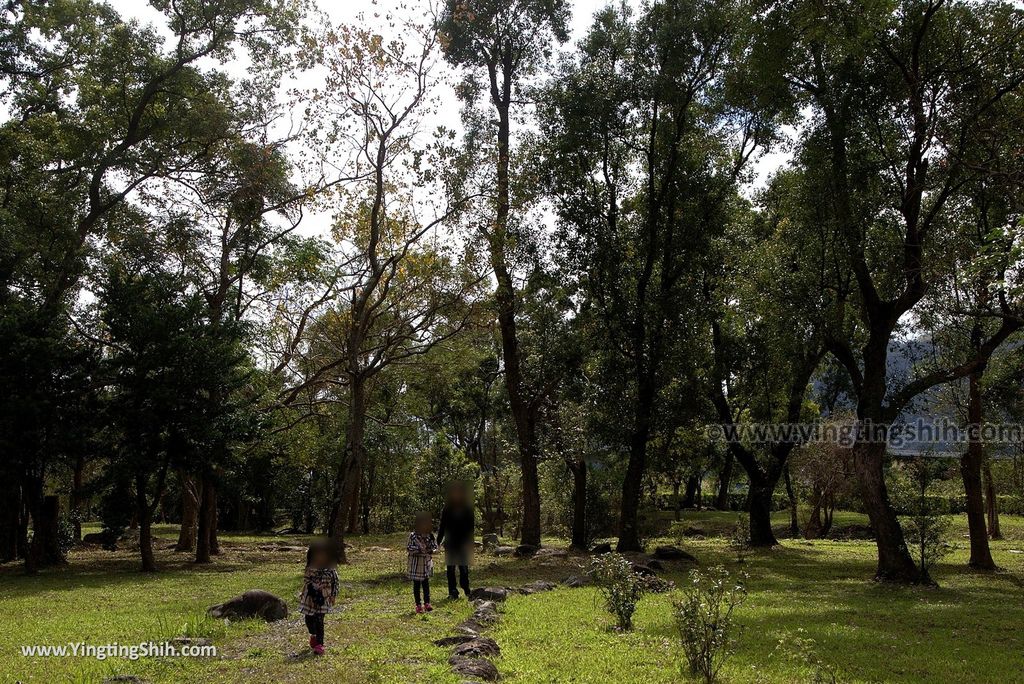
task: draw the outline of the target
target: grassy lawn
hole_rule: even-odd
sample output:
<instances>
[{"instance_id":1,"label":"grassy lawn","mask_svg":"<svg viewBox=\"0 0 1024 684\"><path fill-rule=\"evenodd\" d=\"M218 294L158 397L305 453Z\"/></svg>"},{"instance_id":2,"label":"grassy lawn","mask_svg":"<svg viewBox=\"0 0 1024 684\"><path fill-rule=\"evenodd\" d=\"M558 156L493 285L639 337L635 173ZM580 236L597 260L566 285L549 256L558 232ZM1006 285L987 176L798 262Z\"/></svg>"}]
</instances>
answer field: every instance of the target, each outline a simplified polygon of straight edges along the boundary
<instances>
[{"instance_id":1,"label":"grassy lawn","mask_svg":"<svg viewBox=\"0 0 1024 684\"><path fill-rule=\"evenodd\" d=\"M404 571L403 536L355 538L351 564L342 568L342 609L327 619L328 656L314 661L307 655L305 630L297 614L271 626L260 623L225 624L203 618L205 608L250 588L262 588L284 597L293 608L301 577L301 553L259 550L267 542L302 543L298 537L225 536L223 555L210 567L197 567L167 549L159 550L160 574L142 575L132 551L75 550L69 566L29 579L15 566L0 566L0 670L8 682L100 681L111 675L135 674L149 681L238 682L460 682L447 670L447 651L430 644L471 612L468 604L435 599L438 607L430 616L414 617ZM1018 679L1024 642L1024 554L1010 552L1024 549L1024 518L1003 518L1004 540L993 544L1002 572L986 576L967 571L963 520L956 534L958 548L934 573L942 588L892 588L871 583L874 548L870 542L785 540L780 548L750 556L741 566L721 538L689 539L685 546L706 565L719 564L749 573L750 597L737 613L743 628L736 656L725 666L724 679L731 682L807 682L811 672L772 649L786 632L814 639L818 656L838 668L842 681L940 681L1004 682ZM504 650L496 662L505 682L681 681L683 661L672 623L671 594L647 596L640 605L633 634L615 634L594 589L560 590L510 599L501 623L490 632ZM182 635L212 637L219 650L217 658L109 660L22 657L20 645L76 642L132 644ZM536 578L562 580L582 558L554 562L487 557L477 559L475 584L519 585ZM735 522L735 513L686 513L685 520L710 531ZM685 568L668 563L662 575L678 584L686 580ZM444 597L443 577L434 577L435 595ZM157 534L169 541L175 535L172 528L158 528ZM854 515L836 521L861 522Z\"/></svg>"}]
</instances>

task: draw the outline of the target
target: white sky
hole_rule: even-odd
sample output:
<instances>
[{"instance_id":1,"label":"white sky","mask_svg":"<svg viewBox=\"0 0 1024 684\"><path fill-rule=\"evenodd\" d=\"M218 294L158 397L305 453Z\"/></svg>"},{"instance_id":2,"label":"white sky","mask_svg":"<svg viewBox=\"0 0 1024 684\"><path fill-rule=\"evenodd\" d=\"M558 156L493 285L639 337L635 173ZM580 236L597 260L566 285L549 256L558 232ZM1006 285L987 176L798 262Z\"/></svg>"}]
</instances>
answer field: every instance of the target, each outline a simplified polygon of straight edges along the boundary
<instances>
[{"instance_id":1,"label":"white sky","mask_svg":"<svg viewBox=\"0 0 1024 684\"><path fill-rule=\"evenodd\" d=\"M389 12L400 16L416 10L402 9L404 7L427 7L427 2L436 3L440 0L319 0L320 9L326 12L333 23L358 23L361 14L366 23L379 25L382 34L387 34L386 27L379 21L374 20L375 13L382 15ZM571 38L563 48L569 50L586 32L591 24L594 13L610 4L624 2L638 9L642 0L568 0L573 12L570 22ZM162 27L164 23L164 16L143 0L106 0L123 16ZM450 88L439 94L441 101L437 116L427 122L430 126L441 125L457 131L462 130L460 116L462 105ZM787 161L788 154L781 152L772 152L757 160L754 167L757 178L754 186L761 186L772 173ZM327 213L307 215L301 233L325 235L329 232L331 216ZM317 77L311 74L305 74L289 85L303 87L314 87ZM230 74L234 69L240 75L244 73L245 64L239 63L226 65L226 69ZM449 69L442 61L441 68Z\"/></svg>"}]
</instances>

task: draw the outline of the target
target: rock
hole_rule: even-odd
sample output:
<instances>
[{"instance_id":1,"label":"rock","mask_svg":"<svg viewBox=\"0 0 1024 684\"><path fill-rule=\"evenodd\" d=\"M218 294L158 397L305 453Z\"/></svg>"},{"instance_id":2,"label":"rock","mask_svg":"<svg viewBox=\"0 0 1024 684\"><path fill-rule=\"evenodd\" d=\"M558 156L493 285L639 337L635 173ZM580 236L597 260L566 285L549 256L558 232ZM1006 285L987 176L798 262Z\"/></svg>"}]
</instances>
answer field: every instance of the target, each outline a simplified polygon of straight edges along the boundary
<instances>
[{"instance_id":1,"label":"rock","mask_svg":"<svg viewBox=\"0 0 1024 684\"><path fill-rule=\"evenodd\" d=\"M432 641L436 646L443 647L448 647L455 646L474 640L477 636L468 634L461 634L442 638Z\"/></svg>"},{"instance_id":2,"label":"rock","mask_svg":"<svg viewBox=\"0 0 1024 684\"><path fill-rule=\"evenodd\" d=\"M536 551L533 557L536 559L562 559L568 557L568 552L564 549L545 547Z\"/></svg>"},{"instance_id":3,"label":"rock","mask_svg":"<svg viewBox=\"0 0 1024 684\"><path fill-rule=\"evenodd\" d=\"M486 550L497 548L499 545L499 538L497 534L493 533L483 534L482 540L483 548Z\"/></svg>"},{"instance_id":4,"label":"rock","mask_svg":"<svg viewBox=\"0 0 1024 684\"><path fill-rule=\"evenodd\" d=\"M459 675L479 678L485 681L496 681L498 678L498 671L494 664L483 658L473 658L462 656L452 655L449 660L453 672Z\"/></svg>"},{"instance_id":5,"label":"rock","mask_svg":"<svg viewBox=\"0 0 1024 684\"><path fill-rule=\"evenodd\" d=\"M517 557L531 557L537 553L539 549L539 547L529 544L521 544L516 547L514 555Z\"/></svg>"},{"instance_id":6,"label":"rock","mask_svg":"<svg viewBox=\"0 0 1024 684\"><path fill-rule=\"evenodd\" d=\"M470 620L468 620L456 626L457 631L461 632L461 636L467 636L471 638L478 636L482 626L475 623Z\"/></svg>"},{"instance_id":7,"label":"rock","mask_svg":"<svg viewBox=\"0 0 1024 684\"><path fill-rule=\"evenodd\" d=\"M632 568L633 572L642 576L655 576L655 571L648 565L640 563L633 563Z\"/></svg>"},{"instance_id":8,"label":"rock","mask_svg":"<svg viewBox=\"0 0 1024 684\"><path fill-rule=\"evenodd\" d=\"M571 575L562 580L563 584L571 588L577 588L585 586L588 584L588 579L586 576L578 575Z\"/></svg>"},{"instance_id":9,"label":"rock","mask_svg":"<svg viewBox=\"0 0 1024 684\"><path fill-rule=\"evenodd\" d=\"M484 601L477 606L469 621L480 626L486 626L491 625L497 622L499 618L496 606L493 602L488 601Z\"/></svg>"},{"instance_id":10,"label":"rock","mask_svg":"<svg viewBox=\"0 0 1024 684\"><path fill-rule=\"evenodd\" d=\"M113 684L117 683L122 684L145 684L146 680L145 680L133 675L113 675L115 676L108 677L101 681L105 684Z\"/></svg>"},{"instance_id":11,"label":"rock","mask_svg":"<svg viewBox=\"0 0 1024 684\"><path fill-rule=\"evenodd\" d=\"M220 619L225 618L233 621L259 617L270 623L287 617L288 611L287 604L280 598L268 592L261 590L250 590L224 603L212 606L207 610L207 614L211 617Z\"/></svg>"},{"instance_id":12,"label":"rock","mask_svg":"<svg viewBox=\"0 0 1024 684\"><path fill-rule=\"evenodd\" d=\"M647 561L646 565L651 569L657 571L662 571L664 568L663 564L657 559L652 559Z\"/></svg>"},{"instance_id":13,"label":"rock","mask_svg":"<svg viewBox=\"0 0 1024 684\"><path fill-rule=\"evenodd\" d=\"M596 554L603 554L612 552L611 544L607 542L598 544L595 544L591 550L591 553Z\"/></svg>"},{"instance_id":14,"label":"rock","mask_svg":"<svg viewBox=\"0 0 1024 684\"><path fill-rule=\"evenodd\" d=\"M675 546L657 546L654 551L653 556L655 559L673 561L683 560L693 563L697 562L696 558L684 550Z\"/></svg>"},{"instance_id":15,"label":"rock","mask_svg":"<svg viewBox=\"0 0 1024 684\"><path fill-rule=\"evenodd\" d=\"M652 593L665 593L675 588L674 583L652 575L650 576L641 576L641 583L645 591Z\"/></svg>"},{"instance_id":16,"label":"rock","mask_svg":"<svg viewBox=\"0 0 1024 684\"><path fill-rule=\"evenodd\" d=\"M509 546L496 546L493 551L496 556L506 556L515 554L517 548Z\"/></svg>"},{"instance_id":17,"label":"rock","mask_svg":"<svg viewBox=\"0 0 1024 684\"><path fill-rule=\"evenodd\" d=\"M273 552L292 552L305 553L307 549L304 547L292 545L286 545L268 544L266 545L259 545L257 548L262 551Z\"/></svg>"},{"instance_id":18,"label":"rock","mask_svg":"<svg viewBox=\"0 0 1024 684\"><path fill-rule=\"evenodd\" d=\"M689 525L681 531L682 536L689 537L705 537L707 532L703 529L692 525Z\"/></svg>"},{"instance_id":19,"label":"rock","mask_svg":"<svg viewBox=\"0 0 1024 684\"><path fill-rule=\"evenodd\" d=\"M496 656L500 654L500 648L496 642L490 637L482 636L470 640L456 646L453 650L454 655L478 658Z\"/></svg>"},{"instance_id":20,"label":"rock","mask_svg":"<svg viewBox=\"0 0 1024 684\"><path fill-rule=\"evenodd\" d=\"M198 638L186 637L177 637L170 640L176 646L208 646L212 644L212 639L200 637Z\"/></svg>"},{"instance_id":21,"label":"rock","mask_svg":"<svg viewBox=\"0 0 1024 684\"><path fill-rule=\"evenodd\" d=\"M304 531L298 528L294 527L288 527L276 531L275 534L278 535L297 535L304 534Z\"/></svg>"},{"instance_id":22,"label":"rock","mask_svg":"<svg viewBox=\"0 0 1024 684\"><path fill-rule=\"evenodd\" d=\"M834 530L832 536L838 539L855 540L875 540L875 534L873 529L870 525L852 524Z\"/></svg>"},{"instance_id":23,"label":"rock","mask_svg":"<svg viewBox=\"0 0 1024 684\"><path fill-rule=\"evenodd\" d=\"M554 583L543 580L538 580L521 587L519 590L520 594L529 595L541 592L553 590L556 586Z\"/></svg>"},{"instance_id":24,"label":"rock","mask_svg":"<svg viewBox=\"0 0 1024 684\"><path fill-rule=\"evenodd\" d=\"M472 600L481 599L487 601L505 601L510 593L507 589L499 587L478 587L471 590L469 597Z\"/></svg>"},{"instance_id":25,"label":"rock","mask_svg":"<svg viewBox=\"0 0 1024 684\"><path fill-rule=\"evenodd\" d=\"M388 547L378 546L370 546L363 550L368 552L379 553L385 553L392 552L393 549Z\"/></svg>"}]
</instances>

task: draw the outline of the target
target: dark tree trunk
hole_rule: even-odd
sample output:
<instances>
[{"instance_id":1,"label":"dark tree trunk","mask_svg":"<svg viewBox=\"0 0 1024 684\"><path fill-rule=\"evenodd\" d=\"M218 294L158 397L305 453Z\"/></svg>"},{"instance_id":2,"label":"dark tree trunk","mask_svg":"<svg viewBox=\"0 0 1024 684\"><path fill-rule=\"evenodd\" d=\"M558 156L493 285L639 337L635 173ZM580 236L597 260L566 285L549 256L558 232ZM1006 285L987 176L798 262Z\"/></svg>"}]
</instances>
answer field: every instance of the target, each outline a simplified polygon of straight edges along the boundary
<instances>
[{"instance_id":1,"label":"dark tree trunk","mask_svg":"<svg viewBox=\"0 0 1024 684\"><path fill-rule=\"evenodd\" d=\"M350 398L344 449L342 462L335 480L332 508L328 525L329 535L334 542L339 561L347 563L344 538L350 512L354 505L359 486L364 456L364 441L367 407L367 393L366 380L362 378L353 378L350 387Z\"/></svg>"},{"instance_id":2,"label":"dark tree trunk","mask_svg":"<svg viewBox=\"0 0 1024 684\"><path fill-rule=\"evenodd\" d=\"M673 489L673 496L674 518L675 521L681 521L682 503L680 495L680 491L682 483L678 478L672 481Z\"/></svg>"},{"instance_id":3,"label":"dark tree trunk","mask_svg":"<svg viewBox=\"0 0 1024 684\"><path fill-rule=\"evenodd\" d=\"M994 478L992 473L990 460L986 458L984 461L983 470L985 490L986 509L989 537L994 540L1002 539L998 512L997 495Z\"/></svg>"},{"instance_id":4,"label":"dark tree trunk","mask_svg":"<svg viewBox=\"0 0 1024 684\"><path fill-rule=\"evenodd\" d=\"M730 505L729 492L731 481L734 462L734 456L731 450L726 450L725 460L719 478L719 485L715 503L715 507L719 510L730 510Z\"/></svg>"},{"instance_id":5,"label":"dark tree trunk","mask_svg":"<svg viewBox=\"0 0 1024 684\"><path fill-rule=\"evenodd\" d=\"M59 498L55 496L45 496L33 512L33 536L27 559L26 568L32 574L42 568L65 564L67 562L59 546L59 534L58 530L60 511Z\"/></svg>"},{"instance_id":6,"label":"dark tree trunk","mask_svg":"<svg viewBox=\"0 0 1024 684\"><path fill-rule=\"evenodd\" d=\"M751 481L748 497L750 536L750 545L754 547L770 547L778 544L771 523L772 502L773 496L778 480L778 474Z\"/></svg>"},{"instance_id":7,"label":"dark tree trunk","mask_svg":"<svg viewBox=\"0 0 1024 684\"><path fill-rule=\"evenodd\" d=\"M354 499L350 502L348 514L348 518L346 528L346 534L353 535L358 533L360 528L359 521L359 516L363 494L362 473L358 473L360 484L356 490Z\"/></svg>"},{"instance_id":8,"label":"dark tree trunk","mask_svg":"<svg viewBox=\"0 0 1024 684\"><path fill-rule=\"evenodd\" d=\"M588 466L584 460L580 459L569 464L573 479L573 514L571 547L580 550L587 550L589 545L587 529L587 476Z\"/></svg>"},{"instance_id":9,"label":"dark tree trunk","mask_svg":"<svg viewBox=\"0 0 1024 684\"><path fill-rule=\"evenodd\" d=\"M797 501L792 483L792 480L788 462L783 469L784 481L789 502L790 520L790 533L794 538L800 536Z\"/></svg>"},{"instance_id":10,"label":"dark tree trunk","mask_svg":"<svg viewBox=\"0 0 1024 684\"><path fill-rule=\"evenodd\" d=\"M22 514L21 487L16 485L11 485L0 493L0 563L16 560L22 555L22 547L19 542L20 534L22 527Z\"/></svg>"},{"instance_id":11,"label":"dark tree trunk","mask_svg":"<svg viewBox=\"0 0 1024 684\"><path fill-rule=\"evenodd\" d=\"M182 472L181 476L182 502L181 526L175 550L179 552L190 552L195 549L197 536L197 522L199 507L199 492L192 476Z\"/></svg>"},{"instance_id":12,"label":"dark tree trunk","mask_svg":"<svg viewBox=\"0 0 1024 684\"><path fill-rule=\"evenodd\" d=\"M157 568L153 551L151 521L152 523L152 508L148 499L147 488L147 476L140 474L136 476L136 507L139 524L139 547L141 559L141 568L143 572L155 572Z\"/></svg>"},{"instance_id":13,"label":"dark tree trunk","mask_svg":"<svg viewBox=\"0 0 1024 684\"><path fill-rule=\"evenodd\" d=\"M73 539L75 543L80 543L82 539L82 534L81 521L85 511L85 498L83 490L84 457L80 455L75 460L72 476L72 489L70 497L70 501L72 514L73 534Z\"/></svg>"},{"instance_id":14,"label":"dark tree trunk","mask_svg":"<svg viewBox=\"0 0 1024 684\"><path fill-rule=\"evenodd\" d=\"M217 499L214 478L211 473L204 473L201 478L200 490L200 500L197 524L196 545L196 563L211 563L211 556L219 552L216 534L217 520Z\"/></svg>"},{"instance_id":15,"label":"dark tree trunk","mask_svg":"<svg viewBox=\"0 0 1024 684\"><path fill-rule=\"evenodd\" d=\"M969 565L975 569L990 570L995 569L995 564L990 551L985 519L986 515L982 481L982 463L984 459L984 448L979 435L972 435L967 448L961 459L960 467L966 496L966 503L970 544L970 554ZM981 391L981 372L976 372L969 375L968 424L974 426L980 426L983 418L983 411Z\"/></svg>"},{"instance_id":16,"label":"dark tree trunk","mask_svg":"<svg viewBox=\"0 0 1024 684\"><path fill-rule=\"evenodd\" d=\"M861 498L875 533L878 556L876 579L883 581L917 583L921 581L920 572L909 552L895 511L889 499L883 469L886 446L885 442L859 441L853 447L854 468L858 476Z\"/></svg>"},{"instance_id":17,"label":"dark tree trunk","mask_svg":"<svg viewBox=\"0 0 1024 684\"><path fill-rule=\"evenodd\" d=\"M698 483L698 476L690 476L686 482L686 487L683 502L683 508L691 508L695 507L697 497Z\"/></svg>"},{"instance_id":18,"label":"dark tree trunk","mask_svg":"<svg viewBox=\"0 0 1024 684\"><path fill-rule=\"evenodd\" d=\"M639 382L638 395L634 415L634 429L630 441L629 459L623 487L620 522L620 533L617 545L617 551L642 551L638 522L638 517L644 473L646 469L647 446L651 427L650 423L655 392L654 380L642 368L638 374Z\"/></svg>"}]
</instances>

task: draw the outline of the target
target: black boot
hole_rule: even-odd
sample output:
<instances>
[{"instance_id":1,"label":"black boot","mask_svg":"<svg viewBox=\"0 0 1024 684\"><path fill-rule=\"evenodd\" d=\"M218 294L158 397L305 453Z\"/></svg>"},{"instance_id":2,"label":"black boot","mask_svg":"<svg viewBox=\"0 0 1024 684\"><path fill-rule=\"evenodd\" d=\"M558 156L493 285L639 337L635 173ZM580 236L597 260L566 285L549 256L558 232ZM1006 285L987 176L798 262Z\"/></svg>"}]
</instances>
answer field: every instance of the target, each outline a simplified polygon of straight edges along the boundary
<instances>
[{"instance_id":1,"label":"black boot","mask_svg":"<svg viewBox=\"0 0 1024 684\"><path fill-rule=\"evenodd\" d=\"M459 596L456 581L456 570L455 566L450 566L446 566L446 573L448 589L449 600L458 600Z\"/></svg>"}]
</instances>

